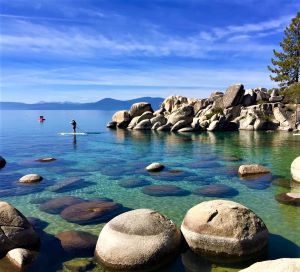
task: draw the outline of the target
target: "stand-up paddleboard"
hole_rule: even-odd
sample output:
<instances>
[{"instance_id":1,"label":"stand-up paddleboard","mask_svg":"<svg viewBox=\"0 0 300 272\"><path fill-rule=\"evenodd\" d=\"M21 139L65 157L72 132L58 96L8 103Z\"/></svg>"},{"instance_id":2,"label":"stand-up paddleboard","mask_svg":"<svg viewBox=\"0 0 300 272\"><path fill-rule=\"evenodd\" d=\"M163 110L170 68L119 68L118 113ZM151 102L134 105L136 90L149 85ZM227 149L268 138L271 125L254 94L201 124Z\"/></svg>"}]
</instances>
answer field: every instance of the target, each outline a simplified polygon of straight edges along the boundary
<instances>
[{"instance_id":1,"label":"stand-up paddleboard","mask_svg":"<svg viewBox=\"0 0 300 272\"><path fill-rule=\"evenodd\" d=\"M83 132L74 133L62 132L58 134L63 136L67 135L87 135L87 133Z\"/></svg>"}]
</instances>

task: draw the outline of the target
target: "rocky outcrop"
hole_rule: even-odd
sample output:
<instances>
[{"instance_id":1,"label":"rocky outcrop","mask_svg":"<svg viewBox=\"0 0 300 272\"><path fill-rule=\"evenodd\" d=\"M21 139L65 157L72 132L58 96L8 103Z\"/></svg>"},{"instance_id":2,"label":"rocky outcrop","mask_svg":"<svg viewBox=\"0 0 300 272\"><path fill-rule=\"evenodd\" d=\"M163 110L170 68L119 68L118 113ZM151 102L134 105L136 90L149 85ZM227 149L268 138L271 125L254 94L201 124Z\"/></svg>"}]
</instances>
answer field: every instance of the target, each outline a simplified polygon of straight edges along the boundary
<instances>
[{"instance_id":1,"label":"rocky outcrop","mask_svg":"<svg viewBox=\"0 0 300 272\"><path fill-rule=\"evenodd\" d=\"M300 156L298 157L292 162L291 167L291 173L293 180L297 181L295 182L300 182Z\"/></svg>"},{"instance_id":2,"label":"rocky outcrop","mask_svg":"<svg viewBox=\"0 0 300 272\"><path fill-rule=\"evenodd\" d=\"M229 262L235 262L250 259L260 254L266 248L268 241L268 230L264 223L256 214L246 207L236 202L223 200L214 200L200 203L189 210L186 215L181 226L181 230L184 237L191 250L200 255L205 256L213 260L217 258L219 262L224 258Z\"/></svg>"},{"instance_id":3,"label":"rocky outcrop","mask_svg":"<svg viewBox=\"0 0 300 272\"><path fill-rule=\"evenodd\" d=\"M12 263L20 269L22 270L24 269L34 261L37 256L37 252L22 248L16 248L9 251L6 256Z\"/></svg>"},{"instance_id":4,"label":"rocky outcrop","mask_svg":"<svg viewBox=\"0 0 300 272\"><path fill-rule=\"evenodd\" d=\"M9 251L13 249L20 248L26 249L35 250L39 249L40 244L40 240L38 236L34 230L32 226L24 216L16 209L8 203L1 201L0 204L0 226L1 230L0 237L0 255L4 255Z\"/></svg>"},{"instance_id":5,"label":"rocky outcrop","mask_svg":"<svg viewBox=\"0 0 300 272\"><path fill-rule=\"evenodd\" d=\"M150 104L146 103L138 103L133 105L129 111L119 111L113 117L112 122L108 123L107 127L114 128L126 128L140 130L150 130L180 132L219 131L248 130L282 130L289 131L296 129L291 112L291 107L285 105L282 101L282 97L277 89L273 90L271 96L266 89L261 87L245 90L242 84L230 85L224 93L217 91L212 93L209 98L202 99L190 98L182 96L170 96L163 101L159 110L153 112Z\"/></svg>"},{"instance_id":6,"label":"rocky outcrop","mask_svg":"<svg viewBox=\"0 0 300 272\"><path fill-rule=\"evenodd\" d=\"M169 219L157 212L149 209L139 209L124 213L116 217L106 224L100 233L96 247L95 254L96 259L105 266L114 270L145 271L156 271L158 267L161 267L174 258L178 254L181 240L181 235L175 224Z\"/></svg>"},{"instance_id":7,"label":"rocky outcrop","mask_svg":"<svg viewBox=\"0 0 300 272\"><path fill-rule=\"evenodd\" d=\"M260 262L255 263L249 267L239 271L242 272L256 272L260 271L267 272L296 272L300 271L300 259L298 258L292 259L294 258L284 258L280 259L272 260Z\"/></svg>"}]
</instances>

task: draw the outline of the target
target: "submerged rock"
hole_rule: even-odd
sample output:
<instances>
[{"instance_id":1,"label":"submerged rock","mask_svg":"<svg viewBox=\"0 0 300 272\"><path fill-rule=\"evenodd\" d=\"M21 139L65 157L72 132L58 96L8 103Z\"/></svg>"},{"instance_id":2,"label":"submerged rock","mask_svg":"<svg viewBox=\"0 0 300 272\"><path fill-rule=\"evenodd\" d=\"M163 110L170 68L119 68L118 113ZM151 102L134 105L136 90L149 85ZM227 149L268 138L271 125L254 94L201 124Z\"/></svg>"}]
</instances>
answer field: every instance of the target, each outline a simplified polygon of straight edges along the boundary
<instances>
[{"instance_id":1,"label":"submerged rock","mask_svg":"<svg viewBox=\"0 0 300 272\"><path fill-rule=\"evenodd\" d=\"M194 194L209 197L220 197L224 198L227 197L232 197L238 195L239 193L237 190L229 186L222 184L214 184L210 185L204 186L193 191Z\"/></svg>"},{"instance_id":2,"label":"submerged rock","mask_svg":"<svg viewBox=\"0 0 300 272\"><path fill-rule=\"evenodd\" d=\"M153 163L152 163L146 167L146 170L150 172L157 172L162 170L166 167L160 163L156 162L155 162Z\"/></svg>"},{"instance_id":3,"label":"submerged rock","mask_svg":"<svg viewBox=\"0 0 300 272\"><path fill-rule=\"evenodd\" d=\"M263 166L258 164L250 164L248 165L241 165L238 170L238 173L242 176L250 175L265 174L270 173L270 170Z\"/></svg>"},{"instance_id":4,"label":"submerged rock","mask_svg":"<svg viewBox=\"0 0 300 272\"><path fill-rule=\"evenodd\" d=\"M84 202L72 205L66 208L60 213L61 217L69 222L80 224L92 224L100 222L104 222L109 220L116 215L119 214L123 207L121 204L113 202L99 201L93 201L89 202Z\"/></svg>"},{"instance_id":5,"label":"submerged rock","mask_svg":"<svg viewBox=\"0 0 300 272\"><path fill-rule=\"evenodd\" d=\"M56 159L52 157L47 157L45 158L40 158L35 161L40 162L42 162L43 163L56 161Z\"/></svg>"},{"instance_id":6,"label":"submerged rock","mask_svg":"<svg viewBox=\"0 0 300 272\"><path fill-rule=\"evenodd\" d=\"M126 179L119 182L119 186L123 187L124 188L133 188L140 187L148 185L152 184L151 183L150 181L143 179L136 178L132 178L130 179Z\"/></svg>"},{"instance_id":7,"label":"submerged rock","mask_svg":"<svg viewBox=\"0 0 300 272\"><path fill-rule=\"evenodd\" d=\"M4 168L6 164L6 160L1 156L0 157L0 169Z\"/></svg>"},{"instance_id":8,"label":"submerged rock","mask_svg":"<svg viewBox=\"0 0 300 272\"><path fill-rule=\"evenodd\" d=\"M87 232L70 230L72 231L66 231L58 233L56 236L60 241L63 251L69 255L79 257L86 257L93 256L97 241L97 236L91 234Z\"/></svg>"},{"instance_id":9,"label":"submerged rock","mask_svg":"<svg viewBox=\"0 0 300 272\"><path fill-rule=\"evenodd\" d=\"M292 162L291 167L291 173L293 180L298 181L296 182L300 182L300 156L298 157Z\"/></svg>"},{"instance_id":10,"label":"submerged rock","mask_svg":"<svg viewBox=\"0 0 300 272\"><path fill-rule=\"evenodd\" d=\"M81 198L77 197L69 196L63 196L65 197L61 197L53 199L52 199L44 203L39 206L40 210L51 214L57 214L59 213L67 207L71 205L72 205L80 203L85 202L85 200Z\"/></svg>"},{"instance_id":11,"label":"submerged rock","mask_svg":"<svg viewBox=\"0 0 300 272\"><path fill-rule=\"evenodd\" d=\"M16 209L7 202L1 201L0 204L0 226L1 230L0 237L0 254L5 254L9 251L16 248L32 249L34 250L39 248L40 244L40 240L38 236L34 230L32 226L24 216Z\"/></svg>"},{"instance_id":12,"label":"submerged rock","mask_svg":"<svg viewBox=\"0 0 300 272\"><path fill-rule=\"evenodd\" d=\"M298 258L283 258L279 259L260 262L255 263L249 267L240 271L241 272L256 272L260 271L267 272L296 272L300 271L300 259Z\"/></svg>"},{"instance_id":13,"label":"submerged rock","mask_svg":"<svg viewBox=\"0 0 300 272\"><path fill-rule=\"evenodd\" d=\"M266 248L268 241L268 231L263 221L252 211L246 207L236 202L225 200L214 200L200 203L189 210L186 215L181 226L181 230L189 247L196 253L207 257L213 260L232 262L241 261L254 258L258 255Z\"/></svg>"},{"instance_id":14,"label":"submerged rock","mask_svg":"<svg viewBox=\"0 0 300 272\"><path fill-rule=\"evenodd\" d=\"M85 181L81 178L67 178L53 185L48 187L47 190L52 192L56 192L58 193L68 191L74 189L78 183L81 183Z\"/></svg>"},{"instance_id":15,"label":"submerged rock","mask_svg":"<svg viewBox=\"0 0 300 272\"><path fill-rule=\"evenodd\" d=\"M68 271L65 272L82 272L89 271L95 267L95 264L94 264L92 259L81 258L77 258L63 263L64 268Z\"/></svg>"},{"instance_id":16,"label":"submerged rock","mask_svg":"<svg viewBox=\"0 0 300 272\"><path fill-rule=\"evenodd\" d=\"M296 206L300 206L300 193L296 193L290 192L288 193L282 193L278 195L276 195L276 200L281 203L283 204Z\"/></svg>"},{"instance_id":17,"label":"submerged rock","mask_svg":"<svg viewBox=\"0 0 300 272\"><path fill-rule=\"evenodd\" d=\"M35 183L39 182L43 179L40 175L36 174L30 174L26 175L20 178L19 182L22 183Z\"/></svg>"},{"instance_id":18,"label":"submerged rock","mask_svg":"<svg viewBox=\"0 0 300 272\"><path fill-rule=\"evenodd\" d=\"M155 211L148 209L139 209L124 213L116 217L106 224L100 233L95 252L96 259L110 269L118 269L134 271L154 271L176 257L181 243L181 234L174 223L166 217Z\"/></svg>"},{"instance_id":19,"label":"submerged rock","mask_svg":"<svg viewBox=\"0 0 300 272\"><path fill-rule=\"evenodd\" d=\"M143 187L142 192L145 194L152 196L160 197L167 196L185 196L190 194L190 192L177 186L173 185L151 185Z\"/></svg>"}]
</instances>

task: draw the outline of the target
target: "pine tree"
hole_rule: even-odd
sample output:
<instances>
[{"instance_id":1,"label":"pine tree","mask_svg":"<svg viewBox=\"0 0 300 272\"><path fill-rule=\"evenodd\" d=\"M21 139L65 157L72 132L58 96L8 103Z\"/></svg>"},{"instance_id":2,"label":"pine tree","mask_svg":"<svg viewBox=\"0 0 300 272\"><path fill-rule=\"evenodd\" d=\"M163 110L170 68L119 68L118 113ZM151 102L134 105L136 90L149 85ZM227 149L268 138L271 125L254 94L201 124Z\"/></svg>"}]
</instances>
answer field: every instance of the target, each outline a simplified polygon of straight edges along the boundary
<instances>
[{"instance_id":1,"label":"pine tree","mask_svg":"<svg viewBox=\"0 0 300 272\"><path fill-rule=\"evenodd\" d=\"M271 61L274 67L268 66L268 68L274 75L270 75L271 80L278 82L280 87L286 87L291 85L291 84L299 82L300 66L300 13L299 11L294 19L293 17L291 24L285 29L284 34L284 38L280 45L282 49L282 52L280 52L273 50L275 58L273 57Z\"/></svg>"}]
</instances>

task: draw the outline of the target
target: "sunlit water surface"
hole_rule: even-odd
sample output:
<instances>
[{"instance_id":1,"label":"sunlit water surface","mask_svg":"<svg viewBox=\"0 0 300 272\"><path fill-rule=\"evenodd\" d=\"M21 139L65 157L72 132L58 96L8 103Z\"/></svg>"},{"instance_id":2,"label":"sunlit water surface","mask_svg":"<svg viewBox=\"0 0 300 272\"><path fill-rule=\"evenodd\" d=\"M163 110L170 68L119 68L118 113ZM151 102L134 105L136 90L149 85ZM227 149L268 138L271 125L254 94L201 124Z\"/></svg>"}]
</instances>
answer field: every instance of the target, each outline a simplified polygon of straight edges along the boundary
<instances>
[{"instance_id":1,"label":"sunlit water surface","mask_svg":"<svg viewBox=\"0 0 300 272\"><path fill-rule=\"evenodd\" d=\"M300 207L289 206L277 203L274 195L289 191L290 165L294 158L300 155L300 137L287 132L273 133L244 131L223 133L193 133L178 134L162 132L147 132L116 130L108 130L105 125L111 118L112 112L96 111L1 111L1 154L8 162L6 167L0 171L1 179L0 195L2 200L8 201L21 211L24 215L37 217L47 222L46 233L53 234L67 230L83 230L98 235L104 224L87 225L70 224L58 215L52 215L39 210L39 204L31 204L32 199L59 197L65 195L76 196L87 199L102 197L110 198L129 209L148 208L157 210L172 219L179 227L187 210L197 203L215 198L200 196L192 193L195 189L211 184L225 184L239 191L234 196L223 195L229 199L242 203L250 208L264 220L271 234L268 258L291 257L300 257ZM141 187L133 188L124 188L119 185L120 181L131 177L138 179L144 179L153 184L171 184L192 192L187 195L158 197L144 194ZM204 263L200 260L189 258L189 254L182 254L171 266L161 271L236 271L247 264L236 267L225 265ZM260 163L272 169L272 177L251 181L241 180L237 174L238 166L245 163ZM51 192L46 188L68 177L78 177L82 177L85 182L64 192L58 193ZM45 178L40 184L23 186L17 183L18 178L29 173L38 173ZM77 120L79 131L100 132L86 136L59 136L58 132L70 132L71 128L69 123L73 119ZM162 162L167 167L163 175L150 175L144 170L145 166L154 161ZM55 271L61 269L61 261L53 260L54 267L33 268L29 271ZM48 156L57 158L57 161L50 163L36 163L35 159ZM45 115L46 121L42 124L38 122L39 115ZM168 172L170 170L181 170L180 174Z\"/></svg>"}]
</instances>

